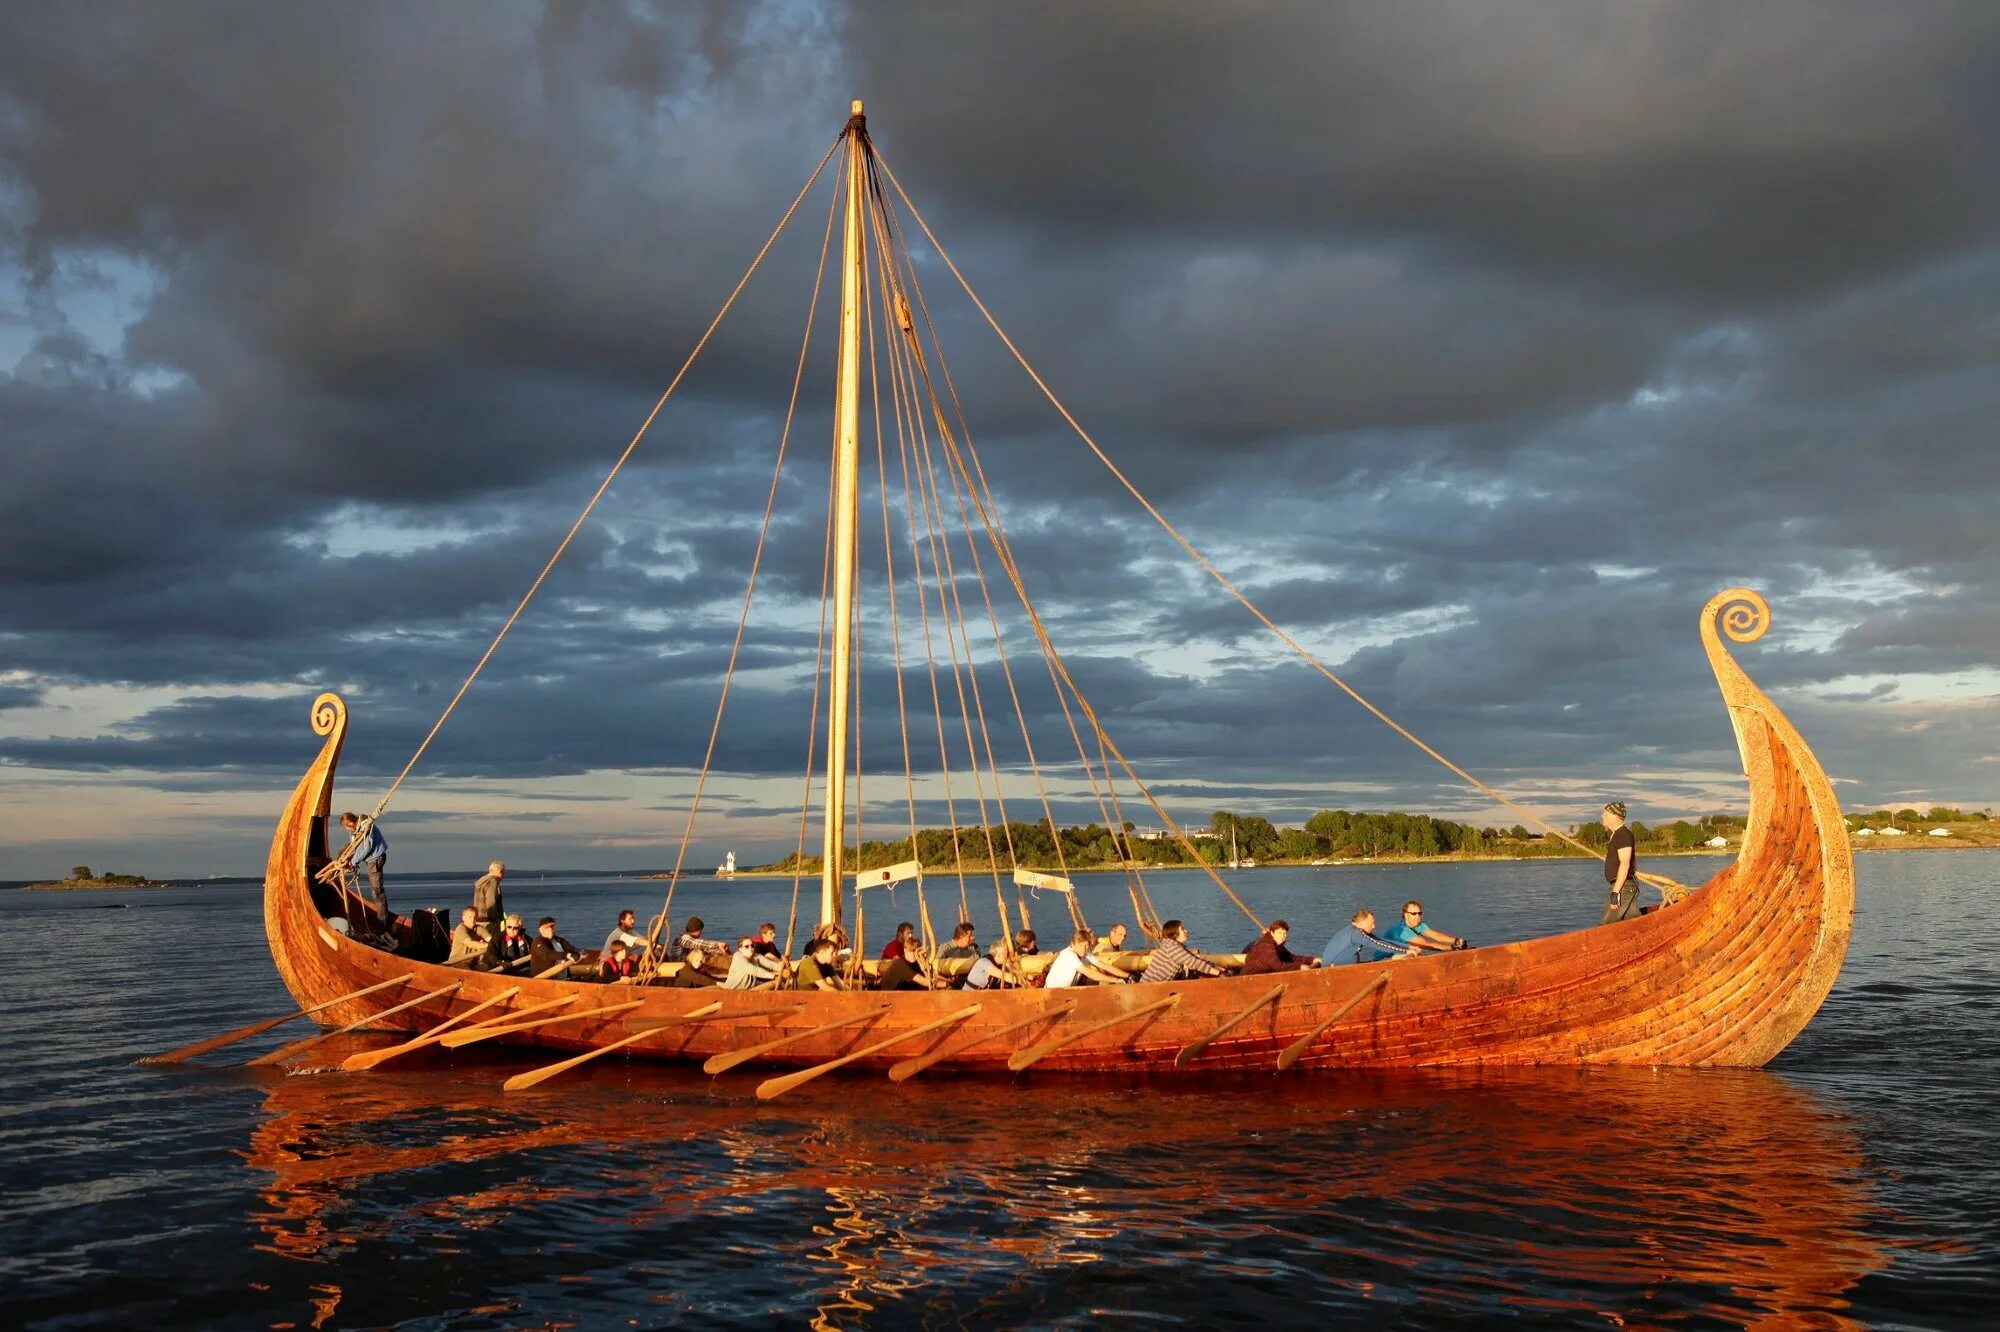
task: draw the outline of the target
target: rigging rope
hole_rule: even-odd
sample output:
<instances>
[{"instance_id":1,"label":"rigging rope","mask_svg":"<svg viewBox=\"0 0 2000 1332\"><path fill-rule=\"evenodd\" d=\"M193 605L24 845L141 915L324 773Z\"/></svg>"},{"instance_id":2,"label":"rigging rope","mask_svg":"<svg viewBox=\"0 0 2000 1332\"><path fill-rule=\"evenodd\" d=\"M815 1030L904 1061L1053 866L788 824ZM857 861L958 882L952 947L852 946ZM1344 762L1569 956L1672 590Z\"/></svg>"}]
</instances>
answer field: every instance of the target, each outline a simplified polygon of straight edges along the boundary
<instances>
[{"instance_id":1,"label":"rigging rope","mask_svg":"<svg viewBox=\"0 0 2000 1332\"><path fill-rule=\"evenodd\" d=\"M1469 773L1394 720L1325 665L1315 655L1263 612L1158 510L1094 440L1014 343L943 247L887 162L877 154L877 163L941 259L1005 347L1070 427L1135 500L1217 583L1297 655L1376 718L1462 780L1510 810L1586 854L1596 856L1596 851ZM1663 876L1645 876L1650 883L1656 880L1681 887Z\"/></svg>"},{"instance_id":2,"label":"rigging rope","mask_svg":"<svg viewBox=\"0 0 2000 1332\"><path fill-rule=\"evenodd\" d=\"M735 303L842 142L844 133L820 160L680 368L522 598L369 816L371 820L380 816L409 775L580 530Z\"/></svg>"}]
</instances>

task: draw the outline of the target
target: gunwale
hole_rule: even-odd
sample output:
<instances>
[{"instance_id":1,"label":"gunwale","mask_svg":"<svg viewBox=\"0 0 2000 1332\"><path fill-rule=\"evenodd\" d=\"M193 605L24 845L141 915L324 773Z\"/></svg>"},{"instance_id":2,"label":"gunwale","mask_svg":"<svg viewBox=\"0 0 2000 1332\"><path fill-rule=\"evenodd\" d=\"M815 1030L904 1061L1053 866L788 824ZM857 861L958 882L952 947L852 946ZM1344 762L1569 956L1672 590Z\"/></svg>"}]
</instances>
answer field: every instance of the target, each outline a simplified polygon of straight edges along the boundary
<instances>
[{"instance_id":1,"label":"gunwale","mask_svg":"<svg viewBox=\"0 0 2000 1332\"><path fill-rule=\"evenodd\" d=\"M1211 1044L1183 1070L1173 1068L1179 1048L1207 1034L1273 983L1267 976L1229 977L1169 985L985 992L976 1017L857 1059L848 1070L880 1068L955 1045L938 1070L1002 1072L1012 1052L1046 1039L1055 1029L1027 1020L1059 1003L1074 1003L1064 1024L1098 1024L1178 991L1179 1005L1097 1033L1041 1060L1035 1068L1075 1073L1155 1070L1179 1074L1272 1067L1276 1054L1384 973L1391 981L1331 1027L1295 1067L1319 1072L1349 1067L1553 1064L1762 1065L1793 1039L1823 1003L1844 958L1853 909L1852 853L1830 782L1801 736L1721 646L1718 623L1739 643L1760 637L1769 612L1756 594L1731 588L1702 611L1702 638L1734 725L1751 791L1750 817L1738 859L1680 902L1632 920L1458 953L1294 973L1283 997ZM574 993L580 1006L641 1003L599 1020L583 1019L494 1039L499 1042L575 1053L635 1034L646 1024L719 1001L728 1020L665 1028L625 1048L633 1056L699 1061L874 1010L876 1017L783 1048L746 1066L752 1070L813 1065L932 1022L965 1005L964 993L781 993L622 987L471 972L380 951L333 932L312 902L311 870L325 859L326 822L348 711L339 696L324 693L313 703L313 725L325 743L291 797L274 835L265 886L266 931L280 976L302 1005L317 1003L410 970L408 986L330 1008L318 1018L330 1026L357 1021L412 995L462 980L458 991L400 1014L384 1031L420 1031L515 986L519 992L488 1015ZM975 1035L1011 1027L1007 1039L980 1043Z\"/></svg>"}]
</instances>

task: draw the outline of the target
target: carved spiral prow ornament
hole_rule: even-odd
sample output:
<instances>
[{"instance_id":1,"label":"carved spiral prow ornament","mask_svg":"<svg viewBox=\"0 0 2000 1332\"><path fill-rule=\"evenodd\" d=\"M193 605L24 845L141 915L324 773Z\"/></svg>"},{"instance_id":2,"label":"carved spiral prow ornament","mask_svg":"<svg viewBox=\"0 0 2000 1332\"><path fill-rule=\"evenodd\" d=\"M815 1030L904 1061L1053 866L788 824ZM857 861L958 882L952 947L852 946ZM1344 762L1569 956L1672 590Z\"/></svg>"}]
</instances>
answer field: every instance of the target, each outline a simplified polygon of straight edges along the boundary
<instances>
[{"instance_id":1,"label":"carved spiral prow ornament","mask_svg":"<svg viewBox=\"0 0 2000 1332\"><path fill-rule=\"evenodd\" d=\"M326 692L319 695L312 704L311 715L312 728L316 735L327 736L344 727L347 711L343 699L335 693Z\"/></svg>"},{"instance_id":2,"label":"carved spiral prow ornament","mask_svg":"<svg viewBox=\"0 0 2000 1332\"><path fill-rule=\"evenodd\" d=\"M1718 623L1721 630L1731 641L1741 644L1753 643L1762 638L1770 628L1771 614L1767 601L1757 592L1746 588L1731 588L1717 595L1709 604L1706 613L1708 617L1720 616Z\"/></svg>"}]
</instances>

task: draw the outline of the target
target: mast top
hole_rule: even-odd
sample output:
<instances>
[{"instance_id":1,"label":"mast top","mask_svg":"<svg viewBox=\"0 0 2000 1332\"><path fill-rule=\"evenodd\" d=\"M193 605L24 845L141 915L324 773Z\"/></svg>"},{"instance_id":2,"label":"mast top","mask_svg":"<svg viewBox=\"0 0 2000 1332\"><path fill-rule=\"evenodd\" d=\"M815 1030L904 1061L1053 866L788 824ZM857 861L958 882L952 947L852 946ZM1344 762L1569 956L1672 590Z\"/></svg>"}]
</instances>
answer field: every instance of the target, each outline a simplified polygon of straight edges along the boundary
<instances>
[{"instance_id":1,"label":"mast top","mask_svg":"<svg viewBox=\"0 0 2000 1332\"><path fill-rule=\"evenodd\" d=\"M859 116L864 114L864 102L860 99L856 99L851 102L851 114L855 116Z\"/></svg>"}]
</instances>

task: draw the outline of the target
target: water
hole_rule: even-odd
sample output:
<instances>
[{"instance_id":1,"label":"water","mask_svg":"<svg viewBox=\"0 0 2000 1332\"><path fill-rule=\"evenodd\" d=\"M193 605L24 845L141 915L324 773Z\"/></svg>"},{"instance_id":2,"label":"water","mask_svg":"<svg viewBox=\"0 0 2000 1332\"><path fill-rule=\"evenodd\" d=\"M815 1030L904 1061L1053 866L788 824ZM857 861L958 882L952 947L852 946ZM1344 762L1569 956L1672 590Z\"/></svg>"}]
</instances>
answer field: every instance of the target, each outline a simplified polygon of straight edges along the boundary
<instances>
[{"instance_id":1,"label":"water","mask_svg":"<svg viewBox=\"0 0 2000 1332\"><path fill-rule=\"evenodd\" d=\"M1171 1082L826 1077L770 1105L754 1101L755 1073L723 1077L612 1059L511 1097L498 1084L534 1058L470 1051L359 1076L133 1066L133 1058L285 1009L250 887L1 895L0 1088L0 1326L201 1328L818 1326L1194 1326L1372 1322L1394 1325L1991 1327L2000 1316L2000 1128L1992 1116L2000 1047L1995 854L1862 855L1855 940L1840 984L1811 1028L1767 1071L1610 1070ZM1487 943L1594 921L1602 892L1588 863L1260 870L1233 877L1253 905L1288 916L1311 947L1363 902L1384 915L1417 894L1437 925ZM619 906L656 911L661 886L636 880L510 881L511 908L556 914L579 945L597 943ZM789 883L696 881L675 904L707 917L712 938L785 917ZM1200 947L1239 948L1250 926L1198 875L1153 878L1162 911L1188 918ZM1098 924L1131 914L1119 880L1088 880L1085 907ZM453 886L390 880L398 905L452 904ZM873 938L914 904L870 906ZM990 879L973 890L983 937L993 921ZM935 918L955 915L956 888L937 886ZM1683 859L1663 868L1694 881L1713 866ZM1049 898L1035 917L1052 933L1066 913Z\"/></svg>"}]
</instances>

